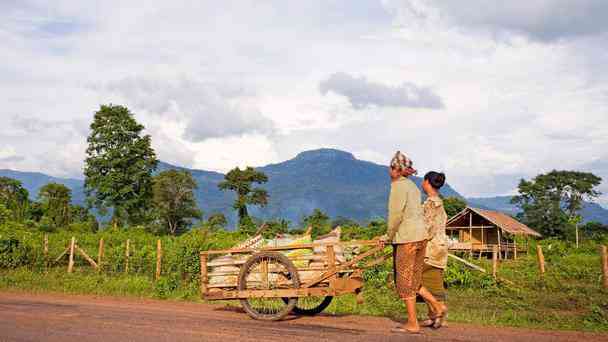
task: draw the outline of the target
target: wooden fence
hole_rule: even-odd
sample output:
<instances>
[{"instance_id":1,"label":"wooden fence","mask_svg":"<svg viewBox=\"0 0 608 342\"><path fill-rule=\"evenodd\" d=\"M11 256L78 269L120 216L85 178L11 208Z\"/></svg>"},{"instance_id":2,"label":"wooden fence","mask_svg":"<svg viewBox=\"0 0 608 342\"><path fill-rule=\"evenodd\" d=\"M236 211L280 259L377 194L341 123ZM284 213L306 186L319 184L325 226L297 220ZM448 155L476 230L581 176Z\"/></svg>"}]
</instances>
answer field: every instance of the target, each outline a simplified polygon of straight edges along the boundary
<instances>
[{"instance_id":1,"label":"wooden fence","mask_svg":"<svg viewBox=\"0 0 608 342\"><path fill-rule=\"evenodd\" d=\"M67 256L68 260L67 273L73 273L74 269L76 255L78 255L88 262L91 267L98 271L102 270L105 248L104 239L100 238L98 246L97 257L97 261L94 260L84 249L79 246L75 237L72 237L67 247L61 252L59 256L54 259L50 262L48 245L49 245L48 235L45 234L43 244L44 261L45 272L48 272L49 267L57 263ZM156 265L154 277L156 281L160 278L162 271L162 247L161 240L158 238L156 249ZM127 239L125 243L124 273L129 273L129 264L131 253L131 246L130 239Z\"/></svg>"}]
</instances>

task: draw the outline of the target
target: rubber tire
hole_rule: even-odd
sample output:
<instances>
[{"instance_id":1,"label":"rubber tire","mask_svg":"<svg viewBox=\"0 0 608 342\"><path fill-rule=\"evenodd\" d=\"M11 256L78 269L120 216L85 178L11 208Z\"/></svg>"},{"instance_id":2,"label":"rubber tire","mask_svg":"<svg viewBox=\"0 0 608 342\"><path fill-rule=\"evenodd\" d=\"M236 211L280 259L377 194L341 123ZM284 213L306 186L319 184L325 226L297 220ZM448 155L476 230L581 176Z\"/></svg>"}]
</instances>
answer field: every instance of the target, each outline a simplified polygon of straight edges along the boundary
<instances>
[{"instance_id":1,"label":"rubber tire","mask_svg":"<svg viewBox=\"0 0 608 342\"><path fill-rule=\"evenodd\" d=\"M317 307L309 309L306 309L298 308L297 303L293 310L293 313L298 315L309 316L313 316L318 314L325 310L331 303L333 299L333 296L326 296L323 300Z\"/></svg>"},{"instance_id":2,"label":"rubber tire","mask_svg":"<svg viewBox=\"0 0 608 342\"><path fill-rule=\"evenodd\" d=\"M284 265L287 270L290 274L293 281L294 289L298 289L300 285L299 276L297 270L293 263L287 257L282 254L274 252L261 252L250 257L241 268L239 278L237 289L241 291L246 290L246 281L248 273L247 271L250 266L263 258L271 258L276 260L280 263ZM285 317L293 310L297 303L297 297L283 299L286 300L286 305L284 309L274 315L262 314L253 309L246 298L240 300L242 306L249 316L256 320L275 321L283 319Z\"/></svg>"}]
</instances>

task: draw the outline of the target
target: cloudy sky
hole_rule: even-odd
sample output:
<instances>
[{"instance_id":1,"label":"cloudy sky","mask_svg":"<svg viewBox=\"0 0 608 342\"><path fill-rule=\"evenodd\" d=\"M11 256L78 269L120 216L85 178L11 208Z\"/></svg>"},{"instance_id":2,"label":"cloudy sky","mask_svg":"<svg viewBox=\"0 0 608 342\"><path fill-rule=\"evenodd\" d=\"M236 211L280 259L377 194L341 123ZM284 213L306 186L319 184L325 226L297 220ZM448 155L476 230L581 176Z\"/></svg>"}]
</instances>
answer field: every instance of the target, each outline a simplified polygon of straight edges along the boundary
<instances>
[{"instance_id":1,"label":"cloudy sky","mask_svg":"<svg viewBox=\"0 0 608 342\"><path fill-rule=\"evenodd\" d=\"M467 196L486 196L513 193L519 179L557 168L592 171L606 179L601 189L608 194L608 0L465 1L377 0L333 0L147 1L135 6L132 2L109 0L96 3L77 0L1 0L0 5L0 92L0 168L45 172L55 176L81 177L88 126L100 103L126 104L146 127L161 160L188 167L224 171L237 165L262 165L291 158L303 150L326 147L348 150L359 158L385 164L396 148L407 152L421 171L434 169L446 171L450 184ZM608 195L602 196L602 203L608 206Z\"/></svg>"}]
</instances>

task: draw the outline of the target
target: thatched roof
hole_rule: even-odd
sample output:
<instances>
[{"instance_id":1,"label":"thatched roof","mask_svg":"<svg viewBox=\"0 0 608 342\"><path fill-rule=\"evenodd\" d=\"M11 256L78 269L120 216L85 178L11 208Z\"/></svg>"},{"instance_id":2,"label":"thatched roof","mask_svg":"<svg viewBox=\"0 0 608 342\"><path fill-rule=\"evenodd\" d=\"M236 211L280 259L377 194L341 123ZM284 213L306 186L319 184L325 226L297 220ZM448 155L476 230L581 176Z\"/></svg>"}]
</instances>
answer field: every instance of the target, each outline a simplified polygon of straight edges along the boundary
<instances>
[{"instance_id":1,"label":"thatched roof","mask_svg":"<svg viewBox=\"0 0 608 342\"><path fill-rule=\"evenodd\" d=\"M516 235L529 235L539 237L543 236L542 235L529 227L513 218L512 217L501 212L482 209L476 208L468 207L447 221L447 225L449 228L450 223L454 222L463 216L470 212L472 212L482 217L503 230L508 233Z\"/></svg>"}]
</instances>

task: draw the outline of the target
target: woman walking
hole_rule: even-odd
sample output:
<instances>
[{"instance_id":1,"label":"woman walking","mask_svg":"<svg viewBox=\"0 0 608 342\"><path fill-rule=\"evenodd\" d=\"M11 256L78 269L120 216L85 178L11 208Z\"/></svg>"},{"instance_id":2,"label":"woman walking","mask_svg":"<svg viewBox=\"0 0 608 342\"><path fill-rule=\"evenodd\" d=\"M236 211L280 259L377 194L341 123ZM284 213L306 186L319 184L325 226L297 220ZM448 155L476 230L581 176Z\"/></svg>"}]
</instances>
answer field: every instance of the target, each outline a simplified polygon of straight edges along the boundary
<instances>
[{"instance_id":1,"label":"woman walking","mask_svg":"<svg viewBox=\"0 0 608 342\"><path fill-rule=\"evenodd\" d=\"M437 328L441 327L445 320L445 315L447 311L447 306L445 305L446 291L444 287L443 275L444 271L447 266L448 256L448 243L445 228L446 227L447 215L444 209L443 202L439 195L439 189L445 184L445 174L432 171L424 176L422 187L427 195L427 198L423 205L424 219L429 238L426 248L425 262L423 267L422 276L422 281L423 287L439 300L439 303L431 303L425 299L428 307L428 318L421 323L422 326ZM444 311L442 315L438 315L437 306Z\"/></svg>"},{"instance_id":2,"label":"woman walking","mask_svg":"<svg viewBox=\"0 0 608 342\"><path fill-rule=\"evenodd\" d=\"M437 313L443 315L443 309L429 291L421 287L422 273L428 235L425 227L421 202L421 194L418 188L408 177L416 173L411 160L406 156L398 151L391 161L390 166L391 187L388 206L388 222L387 233L381 240L380 244L389 243L393 244L393 256L396 290L399 296L405 303L407 311L407 322L403 327L395 328L393 332L409 333L416 334L421 332L416 313L416 293L420 295L435 308Z\"/></svg>"}]
</instances>

